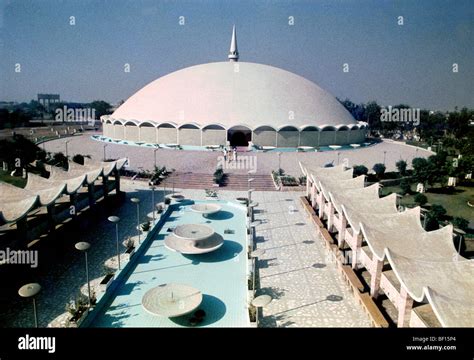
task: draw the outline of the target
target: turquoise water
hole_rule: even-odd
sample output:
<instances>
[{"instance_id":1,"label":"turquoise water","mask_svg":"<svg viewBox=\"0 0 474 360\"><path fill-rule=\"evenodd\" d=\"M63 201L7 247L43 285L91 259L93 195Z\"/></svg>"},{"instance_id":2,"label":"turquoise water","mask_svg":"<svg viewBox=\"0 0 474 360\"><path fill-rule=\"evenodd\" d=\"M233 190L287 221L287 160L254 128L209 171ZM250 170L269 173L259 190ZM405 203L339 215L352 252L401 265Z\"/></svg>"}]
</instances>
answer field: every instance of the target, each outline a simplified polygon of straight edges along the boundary
<instances>
[{"instance_id":1,"label":"turquoise water","mask_svg":"<svg viewBox=\"0 0 474 360\"><path fill-rule=\"evenodd\" d=\"M107 137L96 135L91 136L94 140L113 143L120 144L136 146L152 147L155 148L155 144L142 143L138 143L131 141L127 141L123 140L115 141ZM324 152L328 151L351 150L358 149L348 145L341 145L341 147L337 149L333 149L328 146L323 146L319 147L318 152L324 151ZM204 151L214 151L211 149L209 149L204 146L181 145L181 150ZM267 150L264 152L295 152L299 150L296 148L290 148L278 147L276 148ZM374 143L362 143L360 147L364 147L372 145ZM260 152L264 150L258 150L252 147L252 151L258 151ZM161 148L171 148L164 145L160 145ZM303 150L306 152L314 152L314 148L313 150Z\"/></svg>"},{"instance_id":2,"label":"turquoise water","mask_svg":"<svg viewBox=\"0 0 474 360\"><path fill-rule=\"evenodd\" d=\"M142 308L141 300L146 291L161 284L168 283L179 283L192 286L202 291L204 300L199 308L204 310L207 314L204 321L198 326L223 327L245 327L249 325L247 305L247 283L246 220L244 206L222 201L208 201L222 205L222 211L208 218L190 210L190 201L170 214L160 231L155 233L146 250L134 260L136 262L129 275L115 290L108 303L95 317L90 327L174 327L189 326L189 319L192 314L172 319L151 315ZM164 237L169 234L167 230L181 224L189 223L208 224L225 239L224 245L214 252L201 255L184 255L171 251L164 247ZM232 230L233 234L223 234L226 229Z\"/></svg>"}]
</instances>

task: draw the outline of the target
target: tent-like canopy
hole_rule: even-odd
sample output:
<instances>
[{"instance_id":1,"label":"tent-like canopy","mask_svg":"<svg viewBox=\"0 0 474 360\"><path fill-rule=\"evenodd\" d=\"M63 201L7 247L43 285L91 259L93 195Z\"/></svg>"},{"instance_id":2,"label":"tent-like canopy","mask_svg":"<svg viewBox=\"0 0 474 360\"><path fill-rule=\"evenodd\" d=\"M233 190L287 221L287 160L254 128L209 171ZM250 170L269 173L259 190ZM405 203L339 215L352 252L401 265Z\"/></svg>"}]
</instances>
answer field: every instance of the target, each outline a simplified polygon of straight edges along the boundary
<instances>
[{"instance_id":1,"label":"tent-like canopy","mask_svg":"<svg viewBox=\"0 0 474 360\"><path fill-rule=\"evenodd\" d=\"M448 327L474 327L474 260L466 259L458 255L453 243L453 226L449 225L434 231L425 231L421 224L419 207L399 212L396 203L396 194L379 198L379 183L364 188L364 182L358 177L351 179L353 171L345 169L343 165L329 168L313 168L300 162L302 171L334 206L339 213L344 215L355 233L361 232L374 256L380 261L388 260L401 285L415 301L426 301L430 303L434 312L442 325Z\"/></svg>"},{"instance_id":2,"label":"tent-like canopy","mask_svg":"<svg viewBox=\"0 0 474 360\"><path fill-rule=\"evenodd\" d=\"M37 206L46 206L52 203L58 198L64 194L75 194L85 183L92 184L100 175L107 176L115 169L120 170L125 164L127 159L120 159L116 161L96 163L86 162L84 166L71 162L69 164L69 171L65 171L57 167L51 166L47 169L51 172L49 178L44 178L34 174L29 174L25 188L20 188L0 181L0 223L5 223L14 222L20 219Z\"/></svg>"}]
</instances>

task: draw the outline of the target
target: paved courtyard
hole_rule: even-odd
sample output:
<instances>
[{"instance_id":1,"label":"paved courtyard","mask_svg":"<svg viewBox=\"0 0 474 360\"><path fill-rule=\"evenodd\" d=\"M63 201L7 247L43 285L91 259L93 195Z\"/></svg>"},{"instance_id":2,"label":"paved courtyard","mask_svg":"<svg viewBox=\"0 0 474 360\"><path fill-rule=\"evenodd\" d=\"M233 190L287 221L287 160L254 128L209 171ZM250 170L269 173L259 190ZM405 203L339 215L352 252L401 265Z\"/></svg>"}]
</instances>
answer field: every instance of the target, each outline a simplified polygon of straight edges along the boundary
<instances>
[{"instance_id":1,"label":"paved courtyard","mask_svg":"<svg viewBox=\"0 0 474 360\"><path fill-rule=\"evenodd\" d=\"M267 327L365 327L370 326L369 320L341 280L334 263L330 259L312 224L307 222L307 218L299 200L302 193L288 192L261 192L254 198L260 203L255 217L263 222L257 229L257 247L266 250L258 262L261 288L257 294L269 294L275 299L263 312L264 318L260 325Z\"/></svg>"},{"instance_id":2,"label":"paved courtyard","mask_svg":"<svg viewBox=\"0 0 474 360\"><path fill-rule=\"evenodd\" d=\"M396 169L395 164L400 159L405 159L410 167L412 158L430 156L430 152L400 143L385 141L369 147L348 150L317 152L282 152L280 162L286 173L295 176L301 176L301 171L297 161L303 161L314 166L323 166L328 163L336 164L343 161L347 159L349 165L364 165L371 169L375 163L384 163L384 157L388 172ZM91 138L92 133L88 133L68 139L68 154L71 156L77 153L91 156L96 160L102 160L104 155L104 144L107 158L115 158L128 157L130 161L130 167L135 170L140 169L152 169L154 165L154 159L153 148L99 142ZM158 166L165 166L169 169L173 168L180 172L213 173L218 163L218 158L223 154L219 151L199 151L160 149L156 152ZM245 156L257 156L257 174L269 174L278 168L278 154L274 152L248 152ZM48 151L65 153L66 147L65 143L66 139L57 139L44 144L44 148ZM228 169L225 172L240 172L248 170Z\"/></svg>"},{"instance_id":3,"label":"paved courtyard","mask_svg":"<svg viewBox=\"0 0 474 360\"><path fill-rule=\"evenodd\" d=\"M263 221L257 230L257 246L265 248L266 252L259 262L262 289L259 293L271 293L274 298L272 303L264 312L263 326L368 326L368 320L346 290L333 265L325 261L325 249L316 237L314 229L307 223L298 198L302 193L290 192L255 192L252 198L260 204L255 216ZM43 287L38 297L39 326L43 327L64 312L66 303L78 294L79 288L85 284L84 257L72 248L64 263L57 264L44 278L38 280ZM89 267L91 279L99 278L104 275L104 262L115 255L115 234L111 224L105 221L82 234L81 240L90 242L92 246L89 252ZM138 196L141 200L140 212L142 220L151 209L151 194L144 182L123 180L121 189L127 193L127 201L114 213L122 219L120 225L120 238L135 234L136 208L128 199ZM33 323L31 302L19 299L14 306L2 309L0 313L0 327L31 327ZM219 198L229 200L246 195L246 192L230 191L219 191ZM205 195L204 190L181 190L182 195L195 199L204 199ZM155 191L155 202L160 201L161 191Z\"/></svg>"}]
</instances>

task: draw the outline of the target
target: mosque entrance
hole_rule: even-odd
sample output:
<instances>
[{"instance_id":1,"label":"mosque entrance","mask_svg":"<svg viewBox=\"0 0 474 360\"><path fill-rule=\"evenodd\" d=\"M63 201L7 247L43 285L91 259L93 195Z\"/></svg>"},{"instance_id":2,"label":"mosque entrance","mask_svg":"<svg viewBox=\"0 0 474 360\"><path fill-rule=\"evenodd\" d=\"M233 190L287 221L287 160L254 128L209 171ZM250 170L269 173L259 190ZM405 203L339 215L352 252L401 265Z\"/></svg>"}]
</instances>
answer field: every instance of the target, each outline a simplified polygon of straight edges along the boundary
<instances>
[{"instance_id":1,"label":"mosque entrance","mask_svg":"<svg viewBox=\"0 0 474 360\"><path fill-rule=\"evenodd\" d=\"M250 130L245 128L241 129L239 129L233 128L228 131L228 138L232 147L235 146L248 146L249 141L251 141L251 132Z\"/></svg>"}]
</instances>

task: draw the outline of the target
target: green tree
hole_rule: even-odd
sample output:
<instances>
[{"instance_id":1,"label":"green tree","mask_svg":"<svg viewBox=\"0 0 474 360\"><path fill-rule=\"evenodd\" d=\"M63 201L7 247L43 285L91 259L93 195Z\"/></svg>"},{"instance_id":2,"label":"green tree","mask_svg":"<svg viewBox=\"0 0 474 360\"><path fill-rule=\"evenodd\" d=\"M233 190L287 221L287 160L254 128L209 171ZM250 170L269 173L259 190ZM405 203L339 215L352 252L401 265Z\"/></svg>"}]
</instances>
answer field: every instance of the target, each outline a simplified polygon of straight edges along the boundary
<instances>
[{"instance_id":1,"label":"green tree","mask_svg":"<svg viewBox=\"0 0 474 360\"><path fill-rule=\"evenodd\" d=\"M447 212L445 208L441 205L437 204L433 204L435 205L432 205L430 210L429 212L432 216L434 218L439 221L443 219Z\"/></svg>"},{"instance_id":2,"label":"green tree","mask_svg":"<svg viewBox=\"0 0 474 360\"><path fill-rule=\"evenodd\" d=\"M96 118L96 119L100 119L101 116L110 114L111 112L112 106L108 103L104 101L100 100L95 100L89 104L89 107L95 110Z\"/></svg>"},{"instance_id":3,"label":"green tree","mask_svg":"<svg viewBox=\"0 0 474 360\"><path fill-rule=\"evenodd\" d=\"M469 222L467 219L460 217L455 217L452 222L453 226L464 231L467 231L469 226Z\"/></svg>"},{"instance_id":4,"label":"green tree","mask_svg":"<svg viewBox=\"0 0 474 360\"><path fill-rule=\"evenodd\" d=\"M396 166L401 176L405 176L406 174L407 166L407 162L403 160L400 160L396 162Z\"/></svg>"},{"instance_id":5,"label":"green tree","mask_svg":"<svg viewBox=\"0 0 474 360\"><path fill-rule=\"evenodd\" d=\"M371 130L381 130L382 128L381 117L381 106L376 103L378 102L372 101L366 104L366 120Z\"/></svg>"},{"instance_id":6,"label":"green tree","mask_svg":"<svg viewBox=\"0 0 474 360\"><path fill-rule=\"evenodd\" d=\"M405 179L404 179L400 182L400 186L402 195L409 194L411 191L411 184Z\"/></svg>"},{"instance_id":7,"label":"green tree","mask_svg":"<svg viewBox=\"0 0 474 360\"><path fill-rule=\"evenodd\" d=\"M376 163L373 167L372 169L375 173L376 175L379 179L382 178L385 172L386 168L384 164L380 163Z\"/></svg>"},{"instance_id":8,"label":"green tree","mask_svg":"<svg viewBox=\"0 0 474 360\"><path fill-rule=\"evenodd\" d=\"M414 197L414 201L420 206L422 206L426 204L428 200L426 196L425 195L421 193L417 193Z\"/></svg>"},{"instance_id":9,"label":"green tree","mask_svg":"<svg viewBox=\"0 0 474 360\"><path fill-rule=\"evenodd\" d=\"M368 171L368 168L366 166L362 165L354 165L353 168L353 174L354 176L367 175Z\"/></svg>"}]
</instances>

